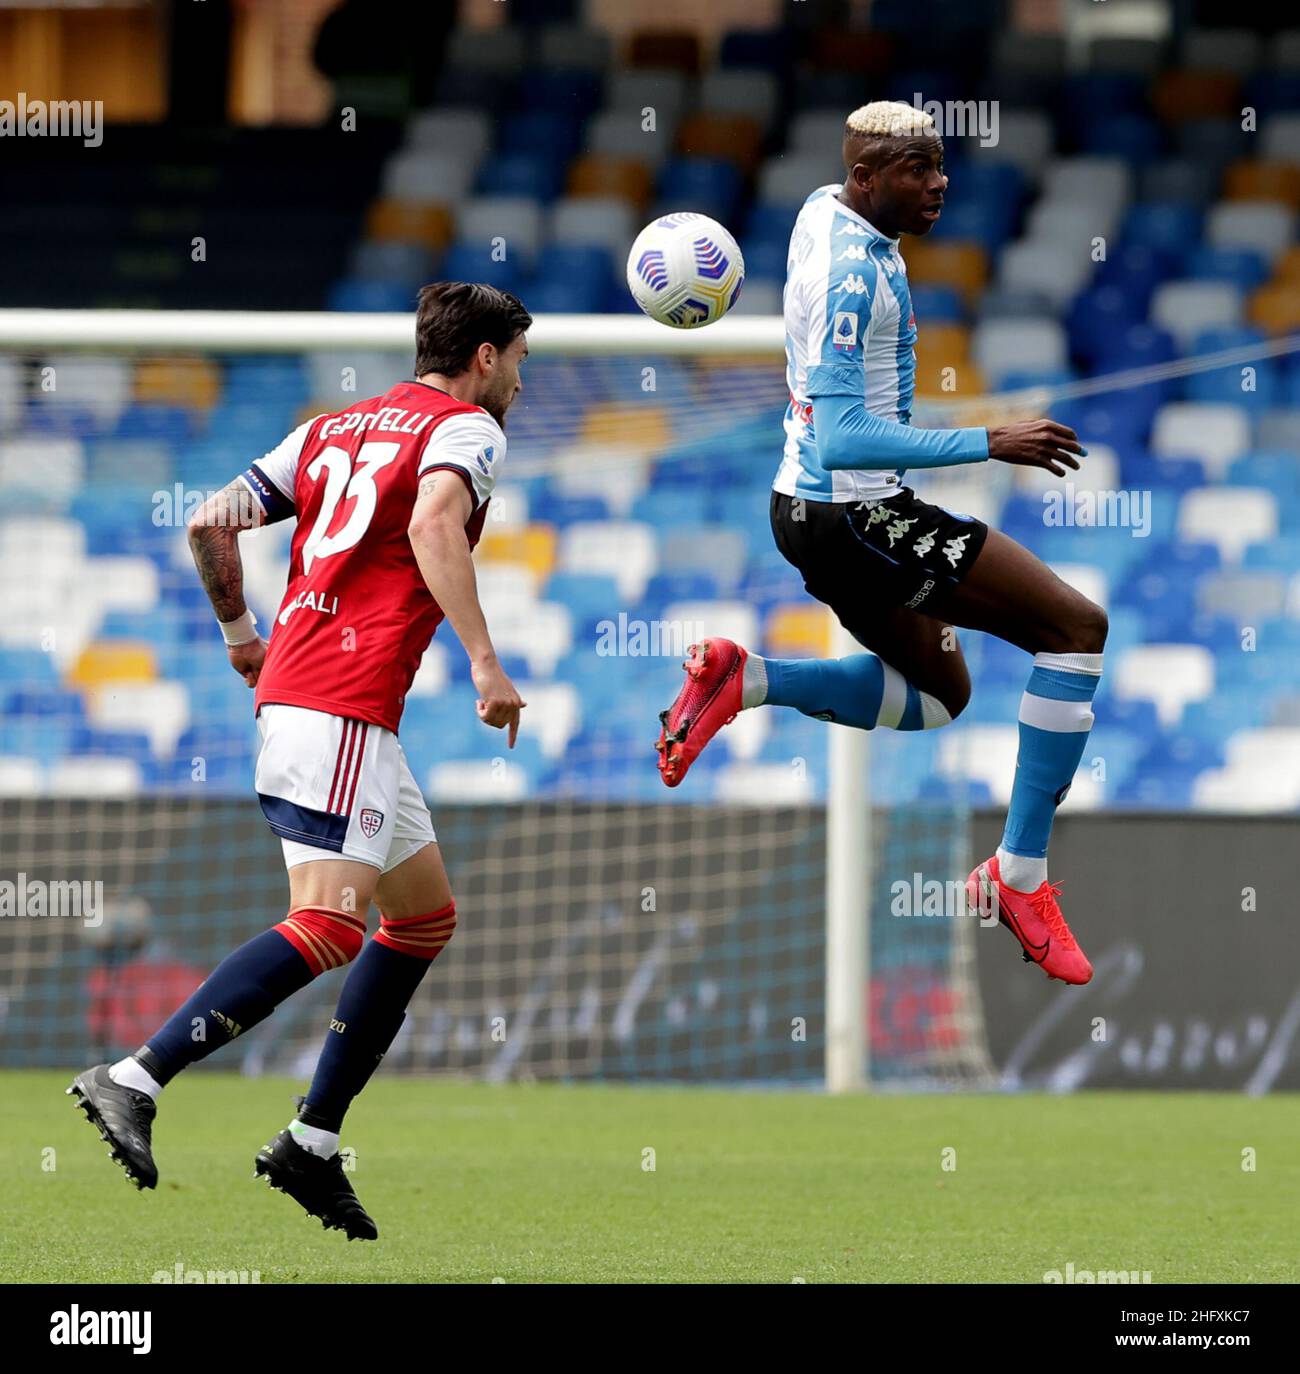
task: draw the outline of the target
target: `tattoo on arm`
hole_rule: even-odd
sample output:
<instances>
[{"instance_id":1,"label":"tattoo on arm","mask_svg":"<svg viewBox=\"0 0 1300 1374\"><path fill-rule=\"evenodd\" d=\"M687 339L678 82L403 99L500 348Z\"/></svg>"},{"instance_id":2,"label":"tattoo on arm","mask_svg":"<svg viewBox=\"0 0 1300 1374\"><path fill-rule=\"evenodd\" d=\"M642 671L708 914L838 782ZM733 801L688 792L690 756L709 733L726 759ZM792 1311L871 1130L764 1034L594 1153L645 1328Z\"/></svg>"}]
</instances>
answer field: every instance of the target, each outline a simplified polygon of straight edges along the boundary
<instances>
[{"instance_id":1,"label":"tattoo on arm","mask_svg":"<svg viewBox=\"0 0 1300 1374\"><path fill-rule=\"evenodd\" d=\"M240 530L259 527L263 522L264 514L260 505L243 483L236 481L212 496L190 522L188 534L191 550L202 582L219 620L227 622L240 618L247 609L242 590L242 565L237 542Z\"/></svg>"},{"instance_id":2,"label":"tattoo on arm","mask_svg":"<svg viewBox=\"0 0 1300 1374\"><path fill-rule=\"evenodd\" d=\"M438 483L438 473L430 473L421 479L418 489L418 497L432 495L436 488Z\"/></svg>"}]
</instances>

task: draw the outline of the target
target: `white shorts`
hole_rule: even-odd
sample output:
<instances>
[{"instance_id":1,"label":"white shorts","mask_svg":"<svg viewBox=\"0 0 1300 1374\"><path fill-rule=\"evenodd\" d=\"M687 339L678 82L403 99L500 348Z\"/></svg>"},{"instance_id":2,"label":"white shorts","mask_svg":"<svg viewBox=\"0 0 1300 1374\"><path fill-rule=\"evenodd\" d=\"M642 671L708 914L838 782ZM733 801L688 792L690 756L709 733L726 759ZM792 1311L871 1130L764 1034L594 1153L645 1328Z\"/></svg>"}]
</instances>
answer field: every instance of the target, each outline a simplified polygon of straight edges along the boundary
<instances>
[{"instance_id":1,"label":"white shorts","mask_svg":"<svg viewBox=\"0 0 1300 1374\"><path fill-rule=\"evenodd\" d=\"M256 764L255 788L271 829L282 838L286 866L337 857L364 862L386 873L436 839L430 815L395 733L377 725L287 704L264 704L257 715L261 745Z\"/></svg>"}]
</instances>

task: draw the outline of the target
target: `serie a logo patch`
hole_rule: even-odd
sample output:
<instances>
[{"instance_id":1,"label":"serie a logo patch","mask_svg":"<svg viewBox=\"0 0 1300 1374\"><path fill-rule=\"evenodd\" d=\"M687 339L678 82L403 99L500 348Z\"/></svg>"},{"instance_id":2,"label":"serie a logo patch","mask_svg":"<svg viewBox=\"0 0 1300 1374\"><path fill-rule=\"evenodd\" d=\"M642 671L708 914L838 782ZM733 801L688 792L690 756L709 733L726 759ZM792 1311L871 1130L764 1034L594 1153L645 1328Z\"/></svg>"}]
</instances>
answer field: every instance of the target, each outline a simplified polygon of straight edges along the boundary
<instances>
[{"instance_id":1,"label":"serie a logo patch","mask_svg":"<svg viewBox=\"0 0 1300 1374\"><path fill-rule=\"evenodd\" d=\"M856 313L849 311L835 312L833 319L832 336L833 346L837 349L848 350L857 346L858 321Z\"/></svg>"},{"instance_id":2,"label":"serie a logo patch","mask_svg":"<svg viewBox=\"0 0 1300 1374\"><path fill-rule=\"evenodd\" d=\"M371 808L365 808L360 812L359 819L360 828L366 839L373 838L382 826L384 817L382 812Z\"/></svg>"}]
</instances>

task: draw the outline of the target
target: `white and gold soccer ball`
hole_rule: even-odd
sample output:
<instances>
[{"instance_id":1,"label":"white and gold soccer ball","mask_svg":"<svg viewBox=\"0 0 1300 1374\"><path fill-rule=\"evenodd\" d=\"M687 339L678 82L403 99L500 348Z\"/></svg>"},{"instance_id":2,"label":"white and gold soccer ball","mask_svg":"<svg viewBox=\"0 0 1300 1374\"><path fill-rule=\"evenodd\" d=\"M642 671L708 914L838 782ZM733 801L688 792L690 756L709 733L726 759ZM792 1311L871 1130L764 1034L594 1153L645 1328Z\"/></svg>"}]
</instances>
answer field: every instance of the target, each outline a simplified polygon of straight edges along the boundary
<instances>
[{"instance_id":1,"label":"white and gold soccer ball","mask_svg":"<svg viewBox=\"0 0 1300 1374\"><path fill-rule=\"evenodd\" d=\"M655 219L640 232L631 249L626 267L630 292L642 310L656 321L675 328L695 328L721 319L738 299L745 279L744 261L737 242L726 228L707 216L692 212L674 212Z\"/></svg>"}]
</instances>

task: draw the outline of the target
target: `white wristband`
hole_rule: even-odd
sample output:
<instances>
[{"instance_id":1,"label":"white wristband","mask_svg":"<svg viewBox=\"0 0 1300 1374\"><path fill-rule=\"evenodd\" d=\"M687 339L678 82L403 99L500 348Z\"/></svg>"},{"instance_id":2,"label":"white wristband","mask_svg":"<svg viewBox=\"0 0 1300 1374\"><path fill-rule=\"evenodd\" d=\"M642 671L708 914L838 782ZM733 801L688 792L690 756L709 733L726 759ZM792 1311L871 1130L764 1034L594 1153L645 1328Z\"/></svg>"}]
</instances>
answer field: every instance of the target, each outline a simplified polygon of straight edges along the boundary
<instances>
[{"instance_id":1,"label":"white wristband","mask_svg":"<svg viewBox=\"0 0 1300 1374\"><path fill-rule=\"evenodd\" d=\"M256 638L256 618L251 610L246 610L242 616L231 622L218 622L226 644L232 647L249 642Z\"/></svg>"}]
</instances>

